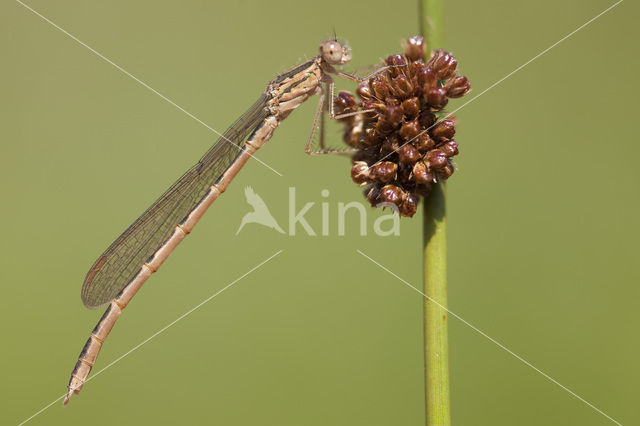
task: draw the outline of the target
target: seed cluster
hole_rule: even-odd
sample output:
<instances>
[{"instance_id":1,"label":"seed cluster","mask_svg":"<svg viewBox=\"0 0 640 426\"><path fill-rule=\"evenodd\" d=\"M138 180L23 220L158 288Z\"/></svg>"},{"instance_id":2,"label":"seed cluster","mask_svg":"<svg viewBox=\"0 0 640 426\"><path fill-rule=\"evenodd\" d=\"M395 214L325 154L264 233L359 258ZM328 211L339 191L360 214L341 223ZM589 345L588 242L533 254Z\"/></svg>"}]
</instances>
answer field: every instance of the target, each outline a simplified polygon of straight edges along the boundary
<instances>
[{"instance_id":1,"label":"seed cluster","mask_svg":"<svg viewBox=\"0 0 640 426\"><path fill-rule=\"evenodd\" d=\"M450 158L458 154L458 144L455 139L455 123L453 119L441 119L438 115L446 106L449 98L459 98L469 92L470 86L468 79L457 74L457 61L451 54L443 50L434 50L425 64L426 44L421 36L413 36L404 43L404 54L389 56L385 61L387 68L361 83L356 92L359 100L350 92L341 91L334 102L334 110L338 115L350 114L339 120L345 125L344 142L357 149L352 158L353 165L351 175L354 182L365 187L364 195L373 206L396 206L401 216L411 217L415 214L420 198L429 194L433 185L450 177L455 170Z\"/></svg>"}]
</instances>

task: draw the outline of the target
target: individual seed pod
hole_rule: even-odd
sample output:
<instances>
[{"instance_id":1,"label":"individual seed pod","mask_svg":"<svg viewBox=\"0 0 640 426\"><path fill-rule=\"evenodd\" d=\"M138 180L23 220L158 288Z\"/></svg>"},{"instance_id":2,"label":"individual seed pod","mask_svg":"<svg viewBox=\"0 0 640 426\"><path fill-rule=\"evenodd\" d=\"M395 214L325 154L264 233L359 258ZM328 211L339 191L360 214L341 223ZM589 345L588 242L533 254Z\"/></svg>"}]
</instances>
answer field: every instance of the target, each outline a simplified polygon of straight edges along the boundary
<instances>
[{"instance_id":1,"label":"individual seed pod","mask_svg":"<svg viewBox=\"0 0 640 426\"><path fill-rule=\"evenodd\" d=\"M407 98L413 94L413 87L411 83L405 75L401 74L393 78L391 82L391 90L394 96L403 99Z\"/></svg>"},{"instance_id":2,"label":"individual seed pod","mask_svg":"<svg viewBox=\"0 0 640 426\"><path fill-rule=\"evenodd\" d=\"M377 198L378 203L390 203L394 204L398 207L402 202L404 193L400 187L391 184L387 184L381 188L380 193Z\"/></svg>"},{"instance_id":3,"label":"individual seed pod","mask_svg":"<svg viewBox=\"0 0 640 426\"><path fill-rule=\"evenodd\" d=\"M391 67L387 69L388 74L393 77L400 75L402 72L403 67L407 65L405 58L401 55L390 55L384 62Z\"/></svg>"},{"instance_id":4,"label":"individual seed pod","mask_svg":"<svg viewBox=\"0 0 640 426\"><path fill-rule=\"evenodd\" d=\"M425 153L431 149L435 147L435 143L427 131L421 131L415 139L413 139L412 143L421 153Z\"/></svg>"},{"instance_id":5,"label":"individual seed pod","mask_svg":"<svg viewBox=\"0 0 640 426\"><path fill-rule=\"evenodd\" d=\"M353 181L357 184L362 185L370 181L369 174L370 176L370 170L366 162L362 161L357 161L352 167L351 172L351 176Z\"/></svg>"},{"instance_id":6,"label":"individual seed pod","mask_svg":"<svg viewBox=\"0 0 640 426\"><path fill-rule=\"evenodd\" d=\"M417 97L412 97L403 101L401 105L403 113L408 119L412 120L416 118L420 112L420 105L419 101Z\"/></svg>"},{"instance_id":7,"label":"individual seed pod","mask_svg":"<svg viewBox=\"0 0 640 426\"><path fill-rule=\"evenodd\" d=\"M435 149L430 151L425 155L424 160L427 165L428 165L429 169L435 169L443 167L448 164L448 159L445 153L439 149Z\"/></svg>"},{"instance_id":8,"label":"individual seed pod","mask_svg":"<svg viewBox=\"0 0 640 426\"><path fill-rule=\"evenodd\" d=\"M401 163L412 164L419 160L421 156L418 150L410 143L407 143L398 149L399 160Z\"/></svg>"},{"instance_id":9,"label":"individual seed pod","mask_svg":"<svg viewBox=\"0 0 640 426\"><path fill-rule=\"evenodd\" d=\"M391 100L387 105L387 110L385 115L385 119L387 120L395 126L399 125L402 120L404 116L404 111L402 106L398 104L396 100Z\"/></svg>"},{"instance_id":10,"label":"individual seed pod","mask_svg":"<svg viewBox=\"0 0 640 426\"><path fill-rule=\"evenodd\" d=\"M447 157L451 157L457 155L458 155L458 143L454 140L450 140L445 143L441 146L438 148L443 151Z\"/></svg>"},{"instance_id":11,"label":"individual seed pod","mask_svg":"<svg viewBox=\"0 0 640 426\"><path fill-rule=\"evenodd\" d=\"M403 45L404 49L404 53L410 61L416 61L424 59L426 55L427 51L427 44L422 36L413 36L408 39Z\"/></svg>"},{"instance_id":12,"label":"individual seed pod","mask_svg":"<svg viewBox=\"0 0 640 426\"><path fill-rule=\"evenodd\" d=\"M372 80L370 85L374 95L378 99L384 100L389 96L390 92L390 88L388 82L385 77L381 75L376 75Z\"/></svg>"},{"instance_id":13,"label":"individual seed pod","mask_svg":"<svg viewBox=\"0 0 640 426\"><path fill-rule=\"evenodd\" d=\"M371 171L370 175L373 180L383 183L388 183L395 179L398 166L397 164L390 161L383 161L378 163L371 166Z\"/></svg>"},{"instance_id":14,"label":"individual seed pod","mask_svg":"<svg viewBox=\"0 0 640 426\"><path fill-rule=\"evenodd\" d=\"M449 53L443 50L438 49L434 51L431 58L429 62L438 80L446 80L454 76L455 76L457 65L457 60Z\"/></svg>"},{"instance_id":15,"label":"individual seed pod","mask_svg":"<svg viewBox=\"0 0 640 426\"><path fill-rule=\"evenodd\" d=\"M405 141L409 141L413 142L423 131L422 128L417 120L414 120L403 123L398 132L399 136Z\"/></svg>"},{"instance_id":16,"label":"individual seed pod","mask_svg":"<svg viewBox=\"0 0 640 426\"><path fill-rule=\"evenodd\" d=\"M380 133L376 131L376 128L368 127L365 131L365 145L369 147L373 147L382 143L386 138L385 136Z\"/></svg>"},{"instance_id":17,"label":"individual seed pod","mask_svg":"<svg viewBox=\"0 0 640 426\"><path fill-rule=\"evenodd\" d=\"M462 76L457 76L447 82L446 87L447 92L447 96L451 98L458 98L463 96L467 94L470 90L470 83L466 77Z\"/></svg>"},{"instance_id":18,"label":"individual seed pod","mask_svg":"<svg viewBox=\"0 0 640 426\"><path fill-rule=\"evenodd\" d=\"M384 116L379 118L376 124L375 129L376 131L382 135L387 135L394 131L396 126L396 125L387 120Z\"/></svg>"},{"instance_id":19,"label":"individual seed pod","mask_svg":"<svg viewBox=\"0 0 640 426\"><path fill-rule=\"evenodd\" d=\"M399 214L404 217L411 217L417 212L418 198L414 195L409 192L404 198L399 208Z\"/></svg>"},{"instance_id":20,"label":"individual seed pod","mask_svg":"<svg viewBox=\"0 0 640 426\"><path fill-rule=\"evenodd\" d=\"M389 55L385 61L387 65L395 65L396 67L400 67L406 65L407 65L406 58L402 55L397 54L395 55Z\"/></svg>"},{"instance_id":21,"label":"individual seed pod","mask_svg":"<svg viewBox=\"0 0 640 426\"><path fill-rule=\"evenodd\" d=\"M454 172L454 168L452 163L448 160L447 159L447 163L443 166L436 169L435 170L437 176L439 180L445 180L449 178Z\"/></svg>"},{"instance_id":22,"label":"individual seed pod","mask_svg":"<svg viewBox=\"0 0 640 426\"><path fill-rule=\"evenodd\" d=\"M405 141L409 141L414 139L421 131L421 126L417 120L407 122L403 123L399 130L399 134Z\"/></svg>"},{"instance_id":23,"label":"individual seed pod","mask_svg":"<svg viewBox=\"0 0 640 426\"><path fill-rule=\"evenodd\" d=\"M417 80L418 84L424 88L424 90L437 86L438 80L434 71L431 67L427 66L420 68L417 72Z\"/></svg>"},{"instance_id":24,"label":"individual seed pod","mask_svg":"<svg viewBox=\"0 0 640 426\"><path fill-rule=\"evenodd\" d=\"M417 62L412 62L408 65L407 70L408 70L407 74L411 82L414 87L414 96L420 96L424 82L420 82L418 77L422 70L425 66L424 62L420 61L415 61Z\"/></svg>"},{"instance_id":25,"label":"individual seed pod","mask_svg":"<svg viewBox=\"0 0 640 426\"><path fill-rule=\"evenodd\" d=\"M446 140L452 139L455 134L455 124L453 120L444 119L440 121L432 127L431 132L430 132L434 140L438 142Z\"/></svg>"},{"instance_id":26,"label":"individual seed pod","mask_svg":"<svg viewBox=\"0 0 640 426\"><path fill-rule=\"evenodd\" d=\"M434 87L426 90L426 100L427 102L433 110L438 111L444 108L448 101L446 93L446 89L439 87Z\"/></svg>"},{"instance_id":27,"label":"individual seed pod","mask_svg":"<svg viewBox=\"0 0 640 426\"><path fill-rule=\"evenodd\" d=\"M433 177L429 171L427 167L423 161L419 161L414 164L412 172L413 180L418 184L425 184L432 181Z\"/></svg>"}]
</instances>

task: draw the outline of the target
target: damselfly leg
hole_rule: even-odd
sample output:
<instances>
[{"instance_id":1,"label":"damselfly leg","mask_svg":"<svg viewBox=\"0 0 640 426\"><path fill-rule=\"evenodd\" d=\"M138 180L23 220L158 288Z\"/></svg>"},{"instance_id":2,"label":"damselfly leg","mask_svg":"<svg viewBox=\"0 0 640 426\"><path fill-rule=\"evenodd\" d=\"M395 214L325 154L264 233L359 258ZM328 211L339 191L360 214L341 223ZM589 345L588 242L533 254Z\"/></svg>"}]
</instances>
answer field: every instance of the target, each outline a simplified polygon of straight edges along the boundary
<instances>
[{"instance_id":1,"label":"damselfly leg","mask_svg":"<svg viewBox=\"0 0 640 426\"><path fill-rule=\"evenodd\" d=\"M327 74L323 74L323 84L319 88L320 97L318 103L310 134L305 147L305 153L309 155L344 154L355 152L357 150L352 148L346 149L337 149L327 148L325 141L326 131L326 125L325 120L327 112L331 120L338 120L357 115L373 112L376 110L369 109L341 114L335 114L333 101L335 98L335 83L332 77ZM361 83L390 68L396 67L399 65L387 65L378 68L364 77L359 77L333 69L330 71L334 74L351 81ZM314 152L311 148L318 125L320 126L319 137L319 142L320 150ZM330 100L329 102L325 103L327 92Z\"/></svg>"}]
</instances>

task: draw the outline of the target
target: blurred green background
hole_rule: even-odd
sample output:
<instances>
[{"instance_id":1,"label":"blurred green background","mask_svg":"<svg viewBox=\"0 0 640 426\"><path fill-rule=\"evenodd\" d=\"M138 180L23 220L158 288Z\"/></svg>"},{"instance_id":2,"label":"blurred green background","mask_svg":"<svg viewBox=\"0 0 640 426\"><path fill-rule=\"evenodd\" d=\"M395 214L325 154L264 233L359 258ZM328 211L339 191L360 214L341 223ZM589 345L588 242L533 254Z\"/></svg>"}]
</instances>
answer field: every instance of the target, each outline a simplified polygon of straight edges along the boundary
<instances>
[{"instance_id":1,"label":"blurred green background","mask_svg":"<svg viewBox=\"0 0 640 426\"><path fill-rule=\"evenodd\" d=\"M362 200L360 189L350 181L347 158L305 156L303 149L316 106L313 100L287 119L257 157L283 174L281 178L255 161L249 163L188 239L131 303L104 347L94 371L98 371L197 304L282 248L283 253L88 383L65 409L58 401L28 424L423 425L421 296L357 253L358 248L416 286L421 286L421 221L402 219L400 237L375 237L371 224L382 212L368 209L367 236L359 236L356 215L349 218L346 237L337 236L337 203ZM638 3L627 0L458 112L461 153L449 187L449 308L626 426L640 423L639 271L638 267L640 150L634 128L639 110ZM102 311L85 310L79 298L83 276L97 256L216 139L214 134L19 4L9 0L0 5L2 61L0 169L1 213L0 279L3 285L0 424L18 424L63 394L76 357ZM280 1L261 2L31 1L30 6L221 132L260 95L269 79L315 54L318 42L336 31L353 49L352 71L400 50L400 41L418 31L415 2ZM604 425L613 423L452 317L450 324L452 415L455 425ZM465 1L445 1L445 47L455 55L477 94L609 6L611 1ZM242 192L250 184L263 197L282 226L287 227L288 187L296 187L298 210L305 202L316 202L306 218L319 232L322 201L330 203L330 236L307 236L300 227L295 238L252 224L235 236L241 217L250 210Z\"/></svg>"}]
</instances>

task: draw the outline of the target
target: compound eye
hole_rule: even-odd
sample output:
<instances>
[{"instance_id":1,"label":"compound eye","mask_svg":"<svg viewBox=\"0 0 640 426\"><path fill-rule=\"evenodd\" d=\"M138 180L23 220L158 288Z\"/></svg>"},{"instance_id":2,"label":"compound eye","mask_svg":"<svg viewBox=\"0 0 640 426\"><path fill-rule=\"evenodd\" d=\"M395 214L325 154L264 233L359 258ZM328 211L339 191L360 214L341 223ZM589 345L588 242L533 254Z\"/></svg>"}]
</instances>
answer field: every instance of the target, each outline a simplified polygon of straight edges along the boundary
<instances>
[{"instance_id":1,"label":"compound eye","mask_svg":"<svg viewBox=\"0 0 640 426\"><path fill-rule=\"evenodd\" d=\"M334 41L327 41L322 44L320 49L322 55L325 60L331 64L341 64L343 57L343 47L338 42Z\"/></svg>"}]
</instances>

